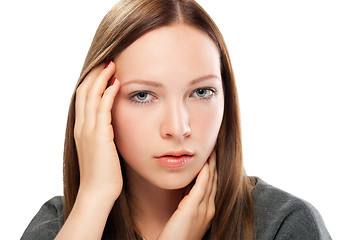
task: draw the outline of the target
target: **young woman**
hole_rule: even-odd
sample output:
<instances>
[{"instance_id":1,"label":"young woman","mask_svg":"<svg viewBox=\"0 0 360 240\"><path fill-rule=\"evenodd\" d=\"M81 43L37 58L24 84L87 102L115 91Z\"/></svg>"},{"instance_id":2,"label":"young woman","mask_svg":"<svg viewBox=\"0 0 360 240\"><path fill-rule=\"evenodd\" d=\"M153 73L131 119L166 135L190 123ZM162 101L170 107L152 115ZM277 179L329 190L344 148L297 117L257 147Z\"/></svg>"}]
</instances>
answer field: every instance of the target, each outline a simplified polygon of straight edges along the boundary
<instances>
[{"instance_id":1,"label":"young woman","mask_svg":"<svg viewBox=\"0 0 360 240\"><path fill-rule=\"evenodd\" d=\"M247 176L243 168L237 93L229 56L222 35L212 20L198 4L191 0L123 0L113 7L102 21L95 35L75 90L69 111L64 152L64 197L55 197L45 204L26 229L22 239L227 239L331 239L318 212L308 203L269 185L258 178Z\"/></svg>"}]
</instances>

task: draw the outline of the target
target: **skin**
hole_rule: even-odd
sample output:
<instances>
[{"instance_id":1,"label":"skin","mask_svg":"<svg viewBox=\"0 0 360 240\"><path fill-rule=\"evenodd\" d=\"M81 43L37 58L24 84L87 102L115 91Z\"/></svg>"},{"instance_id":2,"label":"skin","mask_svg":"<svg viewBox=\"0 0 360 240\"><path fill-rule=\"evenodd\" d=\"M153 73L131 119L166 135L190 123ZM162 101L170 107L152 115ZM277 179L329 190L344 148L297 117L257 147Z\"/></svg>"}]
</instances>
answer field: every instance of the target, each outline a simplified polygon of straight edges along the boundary
<instances>
[{"instance_id":1,"label":"skin","mask_svg":"<svg viewBox=\"0 0 360 240\"><path fill-rule=\"evenodd\" d=\"M224 102L218 50L212 40L204 32L185 24L174 24L153 30L138 39L120 54L104 70L105 64L98 66L91 71L76 91L76 118L74 131L80 169L80 186L74 207L56 239L100 239L109 213L115 201L122 191L123 181L117 147L124 160L134 219L142 235L147 239L201 239L207 230L215 212L215 200L217 176L216 171L216 155L214 149L224 110ZM169 168L158 163L156 157L177 150L187 150L193 154L191 161L181 167ZM112 86L106 87L113 74L116 78ZM191 183L196 178L195 184Z\"/></svg>"},{"instance_id":2,"label":"skin","mask_svg":"<svg viewBox=\"0 0 360 240\"><path fill-rule=\"evenodd\" d=\"M121 88L116 97L112 111L116 145L125 160L129 187L137 200L135 209L141 212L141 222L146 222L147 218L154 223L154 215L160 215L158 224L143 224L147 228L159 228L167 221L178 205L179 201L183 196L183 192L169 191L163 189L180 189L186 187L197 175L214 149L223 114L223 94L218 50L213 42L204 32L183 24L178 24L173 26L165 27L150 32L138 39L115 59L116 71L115 75L120 82ZM154 157L182 149L195 153L193 160L184 167L177 169L163 167L157 163ZM207 91L201 96L195 91L200 88L209 88L217 92ZM142 96L134 95L139 91L150 93Z\"/></svg>"}]
</instances>

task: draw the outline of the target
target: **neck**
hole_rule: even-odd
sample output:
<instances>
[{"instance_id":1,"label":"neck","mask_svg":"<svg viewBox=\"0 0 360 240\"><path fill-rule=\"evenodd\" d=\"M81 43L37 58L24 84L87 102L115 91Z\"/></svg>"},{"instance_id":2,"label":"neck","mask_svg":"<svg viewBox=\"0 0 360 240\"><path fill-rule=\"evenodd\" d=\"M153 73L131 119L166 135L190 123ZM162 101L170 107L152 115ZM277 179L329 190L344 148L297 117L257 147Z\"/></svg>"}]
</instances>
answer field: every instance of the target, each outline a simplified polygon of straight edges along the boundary
<instances>
[{"instance_id":1,"label":"neck","mask_svg":"<svg viewBox=\"0 0 360 240\"><path fill-rule=\"evenodd\" d=\"M141 235L147 239L156 239L159 234L169 219L177 208L185 193L184 189L178 189L174 190L162 189L157 187L144 179L136 173L132 174L130 169L127 179L127 184L132 215L137 228Z\"/></svg>"}]
</instances>

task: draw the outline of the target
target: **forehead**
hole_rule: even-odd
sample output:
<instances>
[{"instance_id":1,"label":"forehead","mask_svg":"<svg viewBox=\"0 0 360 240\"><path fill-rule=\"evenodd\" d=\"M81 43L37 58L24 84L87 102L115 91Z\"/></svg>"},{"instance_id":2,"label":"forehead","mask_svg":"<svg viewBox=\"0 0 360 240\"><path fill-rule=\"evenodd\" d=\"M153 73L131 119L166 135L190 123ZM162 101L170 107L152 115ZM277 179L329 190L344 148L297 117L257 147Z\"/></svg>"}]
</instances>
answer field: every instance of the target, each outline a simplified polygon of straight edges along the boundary
<instances>
[{"instance_id":1,"label":"forehead","mask_svg":"<svg viewBox=\"0 0 360 240\"><path fill-rule=\"evenodd\" d=\"M116 66L116 71L120 78L143 78L147 79L178 78L187 78L192 79L205 74L216 74L220 75L220 62L218 50L212 39L204 32L196 28L186 24L174 24L172 25L158 28L147 33L138 39L128 47L114 59Z\"/></svg>"}]
</instances>

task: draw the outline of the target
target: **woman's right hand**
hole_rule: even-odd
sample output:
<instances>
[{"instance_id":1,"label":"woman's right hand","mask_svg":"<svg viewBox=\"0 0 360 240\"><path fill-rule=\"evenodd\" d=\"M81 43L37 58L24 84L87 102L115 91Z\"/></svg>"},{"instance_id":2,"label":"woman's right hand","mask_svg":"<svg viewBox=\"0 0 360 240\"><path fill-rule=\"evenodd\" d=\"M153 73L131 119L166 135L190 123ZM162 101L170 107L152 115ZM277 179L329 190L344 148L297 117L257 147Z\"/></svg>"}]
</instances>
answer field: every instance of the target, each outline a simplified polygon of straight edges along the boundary
<instances>
[{"instance_id":1,"label":"woman's right hand","mask_svg":"<svg viewBox=\"0 0 360 240\"><path fill-rule=\"evenodd\" d=\"M120 84L118 80L111 79L115 72L115 64L112 62L105 68L105 64L101 64L93 69L85 78L76 91L74 136L77 150L80 172L80 187L75 202L69 215L57 236L55 240L101 239L106 223L109 214L115 201L122 191L123 181L119 159L114 141L114 135L113 128L111 124L111 109L116 95L120 88ZM113 83L111 86L107 87L109 80Z\"/></svg>"},{"instance_id":2,"label":"woman's right hand","mask_svg":"<svg viewBox=\"0 0 360 240\"><path fill-rule=\"evenodd\" d=\"M74 135L78 157L80 172L80 182L79 193L85 192L94 197L97 196L106 197L108 200L115 201L122 191L123 182L119 158L114 141L114 134L111 122L111 109L116 95L120 88L120 83L116 78L112 78L115 72L115 66L114 62L110 62L107 66L105 64L101 64L90 71L76 91L75 110L75 120Z\"/></svg>"}]
</instances>

